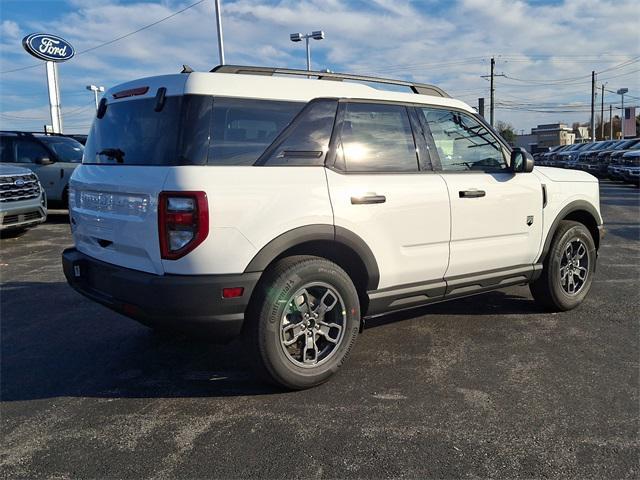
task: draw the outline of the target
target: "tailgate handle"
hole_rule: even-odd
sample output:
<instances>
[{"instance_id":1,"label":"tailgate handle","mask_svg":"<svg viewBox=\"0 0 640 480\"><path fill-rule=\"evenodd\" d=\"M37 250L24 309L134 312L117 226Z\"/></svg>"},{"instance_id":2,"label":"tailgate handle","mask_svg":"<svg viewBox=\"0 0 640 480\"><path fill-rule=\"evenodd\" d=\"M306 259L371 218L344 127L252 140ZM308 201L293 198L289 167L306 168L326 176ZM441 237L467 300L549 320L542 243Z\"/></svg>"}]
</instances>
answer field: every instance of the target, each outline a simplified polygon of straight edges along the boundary
<instances>
[{"instance_id":1,"label":"tailgate handle","mask_svg":"<svg viewBox=\"0 0 640 480\"><path fill-rule=\"evenodd\" d=\"M459 191L459 197L462 198L475 198L484 197L487 193L483 190L466 190L462 191Z\"/></svg>"},{"instance_id":2,"label":"tailgate handle","mask_svg":"<svg viewBox=\"0 0 640 480\"><path fill-rule=\"evenodd\" d=\"M355 205L366 204L378 204L386 202L386 197L383 195L378 195L374 193L371 193L360 196L351 196L351 204Z\"/></svg>"}]
</instances>

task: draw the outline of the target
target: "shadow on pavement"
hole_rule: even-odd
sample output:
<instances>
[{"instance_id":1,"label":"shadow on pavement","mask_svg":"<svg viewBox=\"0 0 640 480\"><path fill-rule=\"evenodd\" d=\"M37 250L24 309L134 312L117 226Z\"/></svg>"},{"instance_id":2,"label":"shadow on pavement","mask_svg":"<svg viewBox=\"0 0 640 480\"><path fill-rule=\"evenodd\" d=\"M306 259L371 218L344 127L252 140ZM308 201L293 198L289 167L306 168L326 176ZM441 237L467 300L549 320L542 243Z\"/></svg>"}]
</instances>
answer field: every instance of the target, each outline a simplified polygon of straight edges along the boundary
<instances>
[{"instance_id":1,"label":"shadow on pavement","mask_svg":"<svg viewBox=\"0 0 640 480\"><path fill-rule=\"evenodd\" d=\"M220 345L182 335L155 332L86 299L70 289L66 283L10 282L2 285L1 362L1 401L16 401L56 397L150 398L231 396L277 394L283 391L261 382L252 372L249 357L241 341ZM533 314L538 313L532 299L497 292L371 319L366 324L370 328L422 315L440 314L455 315Z\"/></svg>"}]
</instances>

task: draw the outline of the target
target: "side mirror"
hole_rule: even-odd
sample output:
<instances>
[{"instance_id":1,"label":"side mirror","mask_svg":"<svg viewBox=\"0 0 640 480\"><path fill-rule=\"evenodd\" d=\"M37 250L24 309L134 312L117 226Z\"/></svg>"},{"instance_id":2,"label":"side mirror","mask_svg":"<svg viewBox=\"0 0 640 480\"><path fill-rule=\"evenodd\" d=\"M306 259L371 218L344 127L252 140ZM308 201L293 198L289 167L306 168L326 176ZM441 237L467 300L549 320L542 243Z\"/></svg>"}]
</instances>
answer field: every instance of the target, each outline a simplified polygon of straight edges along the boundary
<instances>
[{"instance_id":1,"label":"side mirror","mask_svg":"<svg viewBox=\"0 0 640 480\"><path fill-rule=\"evenodd\" d=\"M48 157L40 157L35 160L35 163L41 165L49 165L51 164L55 162Z\"/></svg>"},{"instance_id":2,"label":"side mirror","mask_svg":"<svg viewBox=\"0 0 640 480\"><path fill-rule=\"evenodd\" d=\"M511 153L511 157L510 168L512 172L517 173L527 173L532 171L534 166L534 160L532 156L528 151L523 148L519 147L515 147Z\"/></svg>"}]
</instances>

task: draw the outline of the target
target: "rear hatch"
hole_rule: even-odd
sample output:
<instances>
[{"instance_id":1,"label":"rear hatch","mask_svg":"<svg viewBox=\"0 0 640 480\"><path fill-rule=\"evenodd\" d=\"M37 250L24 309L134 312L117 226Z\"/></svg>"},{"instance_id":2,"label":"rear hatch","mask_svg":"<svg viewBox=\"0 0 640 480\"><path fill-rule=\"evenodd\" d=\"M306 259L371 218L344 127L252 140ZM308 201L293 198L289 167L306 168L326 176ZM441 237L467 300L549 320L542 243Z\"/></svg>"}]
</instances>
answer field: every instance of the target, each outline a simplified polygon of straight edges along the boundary
<instances>
[{"instance_id":1,"label":"rear hatch","mask_svg":"<svg viewBox=\"0 0 640 480\"><path fill-rule=\"evenodd\" d=\"M210 97L183 96L184 84L188 74L148 78L115 87L106 93L88 136L82 164L75 171L70 183L70 210L73 235L78 250L96 259L124 267L157 274L163 274L158 229L158 195L162 190L169 170L177 165L206 164L206 150L202 143L194 142L193 137L202 138L202 132L198 135L197 130L209 125L208 121L199 122L201 111L210 111L205 104L212 101Z\"/></svg>"}]
</instances>

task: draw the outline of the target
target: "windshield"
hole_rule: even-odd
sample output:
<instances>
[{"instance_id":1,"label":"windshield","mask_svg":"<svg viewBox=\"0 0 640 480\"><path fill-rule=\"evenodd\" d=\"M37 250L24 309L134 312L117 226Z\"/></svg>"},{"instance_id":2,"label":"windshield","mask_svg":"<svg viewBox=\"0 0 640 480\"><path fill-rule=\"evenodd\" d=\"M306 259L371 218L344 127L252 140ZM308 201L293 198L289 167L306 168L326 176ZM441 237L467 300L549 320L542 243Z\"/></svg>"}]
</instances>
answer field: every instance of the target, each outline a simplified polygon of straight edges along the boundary
<instances>
[{"instance_id":1,"label":"windshield","mask_svg":"<svg viewBox=\"0 0 640 480\"><path fill-rule=\"evenodd\" d=\"M631 149L629 148L631 148L639 142L640 142L640 139L632 139L627 141L621 142L617 145L616 144L615 150Z\"/></svg>"},{"instance_id":2,"label":"windshield","mask_svg":"<svg viewBox=\"0 0 640 480\"><path fill-rule=\"evenodd\" d=\"M84 146L75 140L67 137L58 137L43 136L37 138L47 145L55 154L60 162L81 163L84 150Z\"/></svg>"}]
</instances>

